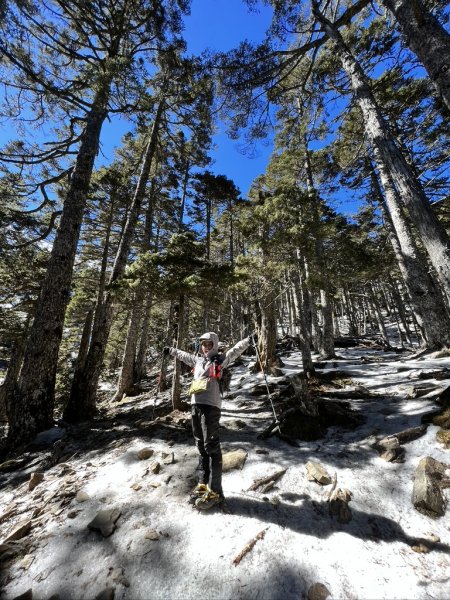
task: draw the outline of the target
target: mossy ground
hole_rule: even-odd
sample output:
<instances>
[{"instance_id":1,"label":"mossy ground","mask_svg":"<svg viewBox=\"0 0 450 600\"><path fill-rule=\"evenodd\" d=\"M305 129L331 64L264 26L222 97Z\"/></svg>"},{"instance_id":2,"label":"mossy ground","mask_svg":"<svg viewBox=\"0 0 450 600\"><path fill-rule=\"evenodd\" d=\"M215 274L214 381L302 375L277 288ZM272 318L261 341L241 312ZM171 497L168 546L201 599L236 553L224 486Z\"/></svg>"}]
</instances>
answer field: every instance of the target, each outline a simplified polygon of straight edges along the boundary
<instances>
[{"instance_id":1,"label":"mossy ground","mask_svg":"<svg viewBox=\"0 0 450 600\"><path fill-rule=\"evenodd\" d=\"M441 427L440 431L436 435L438 441L444 444L446 448L450 448L450 408L446 408L442 413L434 417L432 421L434 425Z\"/></svg>"}]
</instances>

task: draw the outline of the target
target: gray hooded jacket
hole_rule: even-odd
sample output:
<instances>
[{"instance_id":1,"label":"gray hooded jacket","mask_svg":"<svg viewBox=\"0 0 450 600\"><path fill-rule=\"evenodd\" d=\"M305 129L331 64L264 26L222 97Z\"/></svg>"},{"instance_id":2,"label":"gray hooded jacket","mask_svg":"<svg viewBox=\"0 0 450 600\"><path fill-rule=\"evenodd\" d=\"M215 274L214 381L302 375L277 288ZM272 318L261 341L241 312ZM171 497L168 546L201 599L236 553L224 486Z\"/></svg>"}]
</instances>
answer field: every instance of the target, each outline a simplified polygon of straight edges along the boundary
<instances>
[{"instance_id":1,"label":"gray hooded jacket","mask_svg":"<svg viewBox=\"0 0 450 600\"><path fill-rule=\"evenodd\" d=\"M194 380L201 379L208 379L207 389L203 392L191 394L191 404L207 404L221 408L222 400L220 392L218 380L215 378L210 378L210 368L214 363L214 358L218 353L218 348L219 342L217 334L213 332L209 332L202 335L199 339L213 341L213 346L206 356L199 356L182 351L175 348L170 349L171 356L174 356L186 364L194 368ZM250 343L247 337L239 342L227 352L221 364L223 369L226 367L241 354L247 349Z\"/></svg>"}]
</instances>

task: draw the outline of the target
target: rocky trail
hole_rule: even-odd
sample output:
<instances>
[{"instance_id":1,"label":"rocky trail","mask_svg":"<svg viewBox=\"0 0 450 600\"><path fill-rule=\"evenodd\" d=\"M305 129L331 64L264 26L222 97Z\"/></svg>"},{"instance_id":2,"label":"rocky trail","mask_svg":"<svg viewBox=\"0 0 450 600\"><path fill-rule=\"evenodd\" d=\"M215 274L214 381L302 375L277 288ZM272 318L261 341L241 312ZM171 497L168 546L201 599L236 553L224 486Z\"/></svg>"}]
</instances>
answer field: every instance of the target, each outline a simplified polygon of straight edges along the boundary
<instances>
[{"instance_id":1,"label":"rocky trail","mask_svg":"<svg viewBox=\"0 0 450 600\"><path fill-rule=\"evenodd\" d=\"M237 598L241 599L410 598L447 598L450 593L450 523L445 513L448 494L450 459L438 426L431 419L449 404L448 355L413 355L359 346L341 349L337 359L321 364L307 395L301 377L301 355L295 350L284 353L283 377L269 377L269 388L280 425L277 429L262 377L250 374L248 357L234 368L231 389L224 402L222 418L225 506L202 514L188 504L188 492L196 482L197 455L191 437L189 412L171 412L168 395L160 394L156 402L151 381L145 391L110 407L104 402L98 419L75 427L57 428L40 435L27 452L0 466L1 485L0 546L2 598L64 599Z\"/></svg>"}]
</instances>

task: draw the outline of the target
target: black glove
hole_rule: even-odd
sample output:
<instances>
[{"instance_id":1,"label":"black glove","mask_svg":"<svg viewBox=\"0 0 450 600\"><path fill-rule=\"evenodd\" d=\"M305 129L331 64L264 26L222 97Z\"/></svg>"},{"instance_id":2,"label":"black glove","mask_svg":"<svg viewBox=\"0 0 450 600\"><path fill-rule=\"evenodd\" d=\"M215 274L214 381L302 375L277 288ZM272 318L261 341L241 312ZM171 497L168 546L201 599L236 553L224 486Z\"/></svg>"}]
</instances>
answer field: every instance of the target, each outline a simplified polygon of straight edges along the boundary
<instances>
[{"instance_id":1,"label":"black glove","mask_svg":"<svg viewBox=\"0 0 450 600\"><path fill-rule=\"evenodd\" d=\"M170 350L171 348L167 346L163 348L163 354L167 356L168 355L170 354Z\"/></svg>"}]
</instances>

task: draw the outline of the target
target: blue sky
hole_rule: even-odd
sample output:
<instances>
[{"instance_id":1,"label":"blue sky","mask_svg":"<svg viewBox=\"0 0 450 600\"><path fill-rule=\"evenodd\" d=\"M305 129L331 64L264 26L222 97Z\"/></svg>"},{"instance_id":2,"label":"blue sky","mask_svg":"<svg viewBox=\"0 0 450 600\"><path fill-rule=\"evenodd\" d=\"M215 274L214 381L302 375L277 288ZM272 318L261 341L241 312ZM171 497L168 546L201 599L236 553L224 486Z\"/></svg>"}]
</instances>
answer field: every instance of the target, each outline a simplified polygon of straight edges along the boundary
<instances>
[{"instance_id":1,"label":"blue sky","mask_svg":"<svg viewBox=\"0 0 450 600\"><path fill-rule=\"evenodd\" d=\"M262 6L259 12L249 12L244 0L192 0L191 13L185 20L184 36L188 45L188 54L199 54L207 49L222 51L230 50L245 39L256 41L262 40L271 19L271 8ZM232 179L244 195L248 192L250 186L255 177L264 172L272 149L270 143L260 143L256 149L255 155L252 159L239 151L240 142L229 139L225 133L225 125L217 122L217 132L214 137L215 148L212 154L213 164L208 168L217 174L223 174ZM120 145L122 136L133 126L128 121L116 115L110 120L104 123L101 138L101 151L97 164L108 164L114 155L114 149ZM10 122L0 120L0 146L20 137ZM34 131L36 143L42 143L49 135L48 125ZM33 135L30 130L27 135Z\"/></svg>"},{"instance_id":2,"label":"blue sky","mask_svg":"<svg viewBox=\"0 0 450 600\"><path fill-rule=\"evenodd\" d=\"M232 49L245 39L253 41L262 41L266 30L270 24L272 11L269 7L261 6L258 12L249 12L244 0L193 0L190 17L185 20L185 37L188 43L188 51L197 55L207 48L218 51L224 51ZM213 137L216 147L213 157L215 161L211 168L214 172L224 174L235 182L245 196L254 178L264 172L272 149L271 144L258 143L255 156L251 158L239 151L240 142L227 138L224 124L218 123L218 133Z\"/></svg>"},{"instance_id":3,"label":"blue sky","mask_svg":"<svg viewBox=\"0 0 450 600\"><path fill-rule=\"evenodd\" d=\"M249 12L244 0L192 0L191 15L185 18L185 27L184 36L188 45L188 54L199 54L207 49L218 51L230 50L244 40L261 41L271 20L271 8L262 6L259 12ZM217 174L224 174L235 182L244 196L247 192L253 180L265 170L272 148L271 143L260 142L256 148L255 156L251 158L240 152L241 142L229 139L225 132L225 125L219 122L213 139L215 146L212 156L214 163L208 168ZM102 151L105 159L111 159L115 147L119 145L121 136L128 130L130 125L116 117L111 123L105 123L102 133Z\"/></svg>"}]
</instances>

